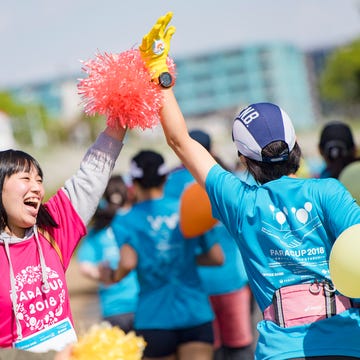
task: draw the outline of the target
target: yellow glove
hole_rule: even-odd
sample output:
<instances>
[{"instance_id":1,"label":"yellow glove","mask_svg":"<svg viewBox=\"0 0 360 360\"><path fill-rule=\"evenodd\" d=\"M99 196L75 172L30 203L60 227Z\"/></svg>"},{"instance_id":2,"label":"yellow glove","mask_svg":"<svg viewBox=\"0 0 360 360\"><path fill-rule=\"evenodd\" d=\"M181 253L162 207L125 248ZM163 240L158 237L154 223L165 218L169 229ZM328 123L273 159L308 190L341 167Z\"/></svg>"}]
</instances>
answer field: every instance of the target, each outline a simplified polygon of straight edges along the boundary
<instances>
[{"instance_id":1,"label":"yellow glove","mask_svg":"<svg viewBox=\"0 0 360 360\"><path fill-rule=\"evenodd\" d=\"M164 72L168 72L168 68L166 60L170 49L170 40L176 29L173 25L166 29L173 16L173 12L168 12L167 14L159 18L149 33L145 35L139 48L141 56L153 79L157 81L160 74Z\"/></svg>"}]
</instances>

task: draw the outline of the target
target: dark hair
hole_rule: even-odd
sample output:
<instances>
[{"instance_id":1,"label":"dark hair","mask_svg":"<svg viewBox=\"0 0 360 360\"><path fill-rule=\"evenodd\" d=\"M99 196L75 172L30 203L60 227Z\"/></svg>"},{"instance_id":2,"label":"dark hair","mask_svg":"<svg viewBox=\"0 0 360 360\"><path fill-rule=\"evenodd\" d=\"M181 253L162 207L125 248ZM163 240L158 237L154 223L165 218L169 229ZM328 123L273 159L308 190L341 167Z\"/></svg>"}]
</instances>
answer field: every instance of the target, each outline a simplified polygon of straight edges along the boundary
<instances>
[{"instance_id":1,"label":"dark hair","mask_svg":"<svg viewBox=\"0 0 360 360\"><path fill-rule=\"evenodd\" d=\"M2 193L5 179L13 175L22 171L29 172L33 166L34 167L39 176L43 179L43 172L37 160L30 155L20 150L8 149L10 150L0 151L0 188ZM57 227L58 225L49 213L43 204L41 204L38 213L36 222L38 226L43 227ZM0 202L0 231L3 231L8 224L7 221L8 221L6 212L3 205L2 197L1 195Z\"/></svg>"},{"instance_id":2,"label":"dark hair","mask_svg":"<svg viewBox=\"0 0 360 360\"><path fill-rule=\"evenodd\" d=\"M319 146L319 150L325 161L327 171L331 177L337 178L344 167L355 160L355 155L356 149L351 129L347 124L337 121L328 123L324 126L320 135Z\"/></svg>"},{"instance_id":3,"label":"dark hair","mask_svg":"<svg viewBox=\"0 0 360 360\"><path fill-rule=\"evenodd\" d=\"M245 157L246 164L249 171L256 181L261 184L277 179L284 175L288 175L293 174L299 169L301 156L301 150L297 142L294 147L290 152L287 160L283 161L275 162L271 163L258 161ZM276 141L269 144L262 150L263 156L271 158L285 151L288 147L286 143L282 141Z\"/></svg>"},{"instance_id":4,"label":"dark hair","mask_svg":"<svg viewBox=\"0 0 360 360\"><path fill-rule=\"evenodd\" d=\"M148 189L160 186L165 183L167 175L161 168L164 164L164 160L163 156L158 153L151 150L142 150L136 155L132 159L132 163L141 171L141 175L133 175L133 182L138 184L144 189Z\"/></svg>"},{"instance_id":5,"label":"dark hair","mask_svg":"<svg viewBox=\"0 0 360 360\"><path fill-rule=\"evenodd\" d=\"M127 193L128 189L121 175L113 175L109 180L103 196L104 201L105 200L103 205L98 207L94 215L92 220L93 224L93 229L97 231L102 229L108 226L111 222L118 209L124 205L128 199Z\"/></svg>"}]
</instances>

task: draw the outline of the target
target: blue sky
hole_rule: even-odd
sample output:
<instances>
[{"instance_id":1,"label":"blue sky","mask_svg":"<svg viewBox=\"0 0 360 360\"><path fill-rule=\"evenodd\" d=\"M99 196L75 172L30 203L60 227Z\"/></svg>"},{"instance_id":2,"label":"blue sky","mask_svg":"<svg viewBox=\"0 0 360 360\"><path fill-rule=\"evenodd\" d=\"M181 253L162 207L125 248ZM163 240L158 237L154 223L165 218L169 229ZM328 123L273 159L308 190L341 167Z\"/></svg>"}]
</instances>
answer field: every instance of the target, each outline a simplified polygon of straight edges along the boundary
<instances>
[{"instance_id":1,"label":"blue sky","mask_svg":"<svg viewBox=\"0 0 360 360\"><path fill-rule=\"evenodd\" d=\"M278 40L288 41L304 49L308 49L342 43L360 36L360 0L156 0L62 0L57 2L46 0L2 0L0 4L0 42L1 46L0 67L0 89L8 86L43 80L80 71L80 60L86 60L93 57L97 51L104 52L121 52L139 44L143 36L151 27L158 17L172 10L174 14L172 23L177 29L172 42L171 55L179 57L254 43L261 43Z\"/></svg>"}]
</instances>

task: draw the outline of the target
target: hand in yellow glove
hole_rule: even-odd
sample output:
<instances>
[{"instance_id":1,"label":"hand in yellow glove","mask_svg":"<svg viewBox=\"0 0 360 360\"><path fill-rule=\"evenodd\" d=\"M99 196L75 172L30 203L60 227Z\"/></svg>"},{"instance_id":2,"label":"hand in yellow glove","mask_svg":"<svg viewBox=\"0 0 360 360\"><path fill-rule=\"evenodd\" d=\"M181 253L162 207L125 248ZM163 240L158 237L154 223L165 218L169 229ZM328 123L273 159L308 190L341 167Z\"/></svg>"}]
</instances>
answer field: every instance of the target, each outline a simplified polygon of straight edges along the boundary
<instances>
[{"instance_id":1,"label":"hand in yellow glove","mask_svg":"<svg viewBox=\"0 0 360 360\"><path fill-rule=\"evenodd\" d=\"M161 73L168 72L167 62L166 62L170 47L170 41L176 29L174 26L167 27L172 18L173 14L172 12L168 12L167 14L159 18L149 33L145 35L139 48L141 56L153 79L159 80L157 79Z\"/></svg>"}]
</instances>

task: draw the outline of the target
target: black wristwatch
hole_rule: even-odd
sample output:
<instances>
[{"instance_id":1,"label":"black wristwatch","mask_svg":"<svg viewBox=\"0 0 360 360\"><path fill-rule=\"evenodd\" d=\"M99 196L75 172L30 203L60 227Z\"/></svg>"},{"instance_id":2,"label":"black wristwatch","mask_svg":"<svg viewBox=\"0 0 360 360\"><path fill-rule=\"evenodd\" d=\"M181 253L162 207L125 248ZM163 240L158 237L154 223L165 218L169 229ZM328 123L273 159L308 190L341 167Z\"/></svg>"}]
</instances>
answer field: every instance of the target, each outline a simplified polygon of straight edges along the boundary
<instances>
[{"instance_id":1,"label":"black wristwatch","mask_svg":"<svg viewBox=\"0 0 360 360\"><path fill-rule=\"evenodd\" d=\"M158 79L160 86L162 86L164 88L170 88L173 84L173 80L172 75L168 72L163 72L159 75Z\"/></svg>"}]
</instances>

